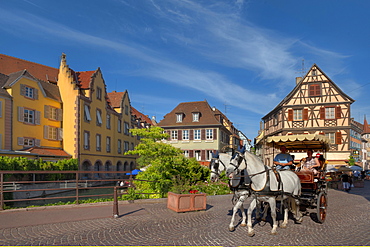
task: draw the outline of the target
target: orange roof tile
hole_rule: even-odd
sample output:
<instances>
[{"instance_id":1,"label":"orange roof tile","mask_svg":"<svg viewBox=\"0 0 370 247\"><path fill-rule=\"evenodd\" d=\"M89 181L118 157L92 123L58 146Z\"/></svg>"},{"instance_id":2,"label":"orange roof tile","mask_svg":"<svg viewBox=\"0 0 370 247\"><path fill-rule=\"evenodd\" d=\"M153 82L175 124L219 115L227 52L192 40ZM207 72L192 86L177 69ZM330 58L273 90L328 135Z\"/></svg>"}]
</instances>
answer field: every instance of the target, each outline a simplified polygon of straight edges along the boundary
<instances>
[{"instance_id":1,"label":"orange roof tile","mask_svg":"<svg viewBox=\"0 0 370 247\"><path fill-rule=\"evenodd\" d=\"M65 150L59 149L44 148L36 147L32 147L30 148L22 151L25 151L36 154L40 155L49 156L58 156L70 158L73 157L64 151Z\"/></svg>"},{"instance_id":2,"label":"orange roof tile","mask_svg":"<svg viewBox=\"0 0 370 247\"><path fill-rule=\"evenodd\" d=\"M2 54L0 54L0 73L2 73L8 75L15 72L22 71L25 69L30 72L33 76L40 80L56 82L58 77L59 69L32 62L17 58L9 56Z\"/></svg>"},{"instance_id":3,"label":"orange roof tile","mask_svg":"<svg viewBox=\"0 0 370 247\"><path fill-rule=\"evenodd\" d=\"M151 124L153 124L151 120L148 116L143 114L133 107L131 105L131 115L135 115L134 116L141 119L141 122L145 122Z\"/></svg>"},{"instance_id":4,"label":"orange roof tile","mask_svg":"<svg viewBox=\"0 0 370 247\"><path fill-rule=\"evenodd\" d=\"M122 100L123 95L124 97L125 92L118 92L114 91L110 93L108 93L109 100L110 99L111 104L113 108L119 108Z\"/></svg>"},{"instance_id":5,"label":"orange roof tile","mask_svg":"<svg viewBox=\"0 0 370 247\"><path fill-rule=\"evenodd\" d=\"M78 84L82 85L81 86L81 88L85 89L90 88L90 84L93 74L97 71L83 71L81 72L75 72L76 76L77 76Z\"/></svg>"}]
</instances>

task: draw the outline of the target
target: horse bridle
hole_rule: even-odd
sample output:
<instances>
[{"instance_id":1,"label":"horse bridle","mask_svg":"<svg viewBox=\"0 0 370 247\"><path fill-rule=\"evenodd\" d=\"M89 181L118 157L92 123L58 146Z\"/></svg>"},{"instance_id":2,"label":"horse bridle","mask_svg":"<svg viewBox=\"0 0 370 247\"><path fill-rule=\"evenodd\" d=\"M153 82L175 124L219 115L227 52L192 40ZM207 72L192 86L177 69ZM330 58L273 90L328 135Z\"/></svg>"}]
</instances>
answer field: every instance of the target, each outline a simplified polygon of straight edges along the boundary
<instances>
[{"instance_id":1,"label":"horse bridle","mask_svg":"<svg viewBox=\"0 0 370 247\"><path fill-rule=\"evenodd\" d=\"M238 164L237 166L235 165L231 162L230 161L230 165L234 166L234 172L236 169L238 173L239 171L239 167L242 161L244 160L246 165L246 169L245 167L246 170L248 165L246 158L245 160L245 157L241 152L237 151L236 152L238 155L239 153ZM266 172L266 174L268 170L266 168L265 170L254 174L243 175L246 177L250 177L250 178L252 177Z\"/></svg>"},{"instance_id":2,"label":"horse bridle","mask_svg":"<svg viewBox=\"0 0 370 247\"><path fill-rule=\"evenodd\" d=\"M221 163L222 164L226 171L226 165L218 158L212 158L212 160L218 160L220 164ZM217 173L216 171L212 171L211 169L211 173L213 173L219 176L220 176L219 168L217 166Z\"/></svg>"}]
</instances>

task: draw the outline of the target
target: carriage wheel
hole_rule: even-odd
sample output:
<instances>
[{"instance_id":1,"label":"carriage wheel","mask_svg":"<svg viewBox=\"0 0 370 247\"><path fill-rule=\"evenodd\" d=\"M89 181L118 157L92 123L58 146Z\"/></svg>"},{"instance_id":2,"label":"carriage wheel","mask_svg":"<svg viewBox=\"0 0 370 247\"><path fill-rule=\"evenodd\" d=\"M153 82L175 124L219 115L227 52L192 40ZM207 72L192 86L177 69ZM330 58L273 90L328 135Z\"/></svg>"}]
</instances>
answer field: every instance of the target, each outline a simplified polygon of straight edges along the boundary
<instances>
[{"instance_id":1,"label":"carriage wheel","mask_svg":"<svg viewBox=\"0 0 370 247\"><path fill-rule=\"evenodd\" d=\"M320 192L317 201L317 218L320 223L324 223L325 219L326 219L327 205L327 198L326 193L322 192Z\"/></svg>"}]
</instances>

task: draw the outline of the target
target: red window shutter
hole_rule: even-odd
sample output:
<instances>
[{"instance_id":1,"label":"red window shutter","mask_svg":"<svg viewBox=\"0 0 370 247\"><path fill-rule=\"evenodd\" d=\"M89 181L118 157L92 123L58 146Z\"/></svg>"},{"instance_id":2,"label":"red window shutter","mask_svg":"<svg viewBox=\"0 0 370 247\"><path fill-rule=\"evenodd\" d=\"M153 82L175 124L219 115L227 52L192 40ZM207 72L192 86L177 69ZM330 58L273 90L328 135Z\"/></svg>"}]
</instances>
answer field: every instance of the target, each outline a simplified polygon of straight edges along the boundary
<instances>
[{"instance_id":1,"label":"red window shutter","mask_svg":"<svg viewBox=\"0 0 370 247\"><path fill-rule=\"evenodd\" d=\"M189 157L192 158L194 157L194 151L193 150L189 150Z\"/></svg>"},{"instance_id":2,"label":"red window shutter","mask_svg":"<svg viewBox=\"0 0 370 247\"><path fill-rule=\"evenodd\" d=\"M336 144L342 144L342 133L340 132L336 132L335 136Z\"/></svg>"},{"instance_id":3,"label":"red window shutter","mask_svg":"<svg viewBox=\"0 0 370 247\"><path fill-rule=\"evenodd\" d=\"M172 136L171 138L171 131L167 131L168 136L167 140L171 140Z\"/></svg>"},{"instance_id":4,"label":"red window shutter","mask_svg":"<svg viewBox=\"0 0 370 247\"><path fill-rule=\"evenodd\" d=\"M320 119L325 119L325 107L321 107L320 110Z\"/></svg>"},{"instance_id":5,"label":"red window shutter","mask_svg":"<svg viewBox=\"0 0 370 247\"><path fill-rule=\"evenodd\" d=\"M306 108L304 109L303 110L303 120L308 120L308 109Z\"/></svg>"},{"instance_id":6,"label":"red window shutter","mask_svg":"<svg viewBox=\"0 0 370 247\"><path fill-rule=\"evenodd\" d=\"M205 136L205 129L201 129L201 140L205 140L206 139Z\"/></svg>"},{"instance_id":7,"label":"red window shutter","mask_svg":"<svg viewBox=\"0 0 370 247\"><path fill-rule=\"evenodd\" d=\"M178 140L182 140L182 130L178 130Z\"/></svg>"},{"instance_id":8,"label":"red window shutter","mask_svg":"<svg viewBox=\"0 0 370 247\"><path fill-rule=\"evenodd\" d=\"M315 94L315 89L314 85L309 85L309 96L314 96Z\"/></svg>"},{"instance_id":9,"label":"red window shutter","mask_svg":"<svg viewBox=\"0 0 370 247\"><path fill-rule=\"evenodd\" d=\"M190 130L189 132L190 132L189 140L193 140L194 130Z\"/></svg>"},{"instance_id":10,"label":"red window shutter","mask_svg":"<svg viewBox=\"0 0 370 247\"><path fill-rule=\"evenodd\" d=\"M217 140L217 129L213 129L213 139L216 140Z\"/></svg>"},{"instance_id":11,"label":"red window shutter","mask_svg":"<svg viewBox=\"0 0 370 247\"><path fill-rule=\"evenodd\" d=\"M289 109L288 112L288 121L293 121L293 109Z\"/></svg>"},{"instance_id":12,"label":"red window shutter","mask_svg":"<svg viewBox=\"0 0 370 247\"><path fill-rule=\"evenodd\" d=\"M336 119L340 119L341 117L341 112L342 114L341 107L342 106L337 106L335 109L335 113Z\"/></svg>"}]
</instances>

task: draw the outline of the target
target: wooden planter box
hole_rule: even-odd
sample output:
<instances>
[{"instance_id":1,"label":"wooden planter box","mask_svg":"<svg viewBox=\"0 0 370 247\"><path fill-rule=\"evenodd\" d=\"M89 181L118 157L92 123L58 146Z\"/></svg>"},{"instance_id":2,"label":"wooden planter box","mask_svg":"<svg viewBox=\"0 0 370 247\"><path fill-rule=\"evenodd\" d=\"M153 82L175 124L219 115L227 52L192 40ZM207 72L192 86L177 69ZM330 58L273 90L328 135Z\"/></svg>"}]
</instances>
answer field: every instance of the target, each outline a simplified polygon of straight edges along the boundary
<instances>
[{"instance_id":1,"label":"wooden planter box","mask_svg":"<svg viewBox=\"0 0 370 247\"><path fill-rule=\"evenodd\" d=\"M168 192L167 208L168 208L175 211L176 212L185 212L201 210L205 210L206 208L206 195L205 193L193 194L178 194L170 192Z\"/></svg>"}]
</instances>

